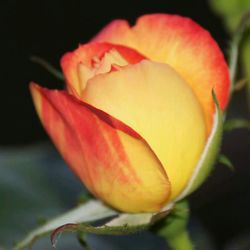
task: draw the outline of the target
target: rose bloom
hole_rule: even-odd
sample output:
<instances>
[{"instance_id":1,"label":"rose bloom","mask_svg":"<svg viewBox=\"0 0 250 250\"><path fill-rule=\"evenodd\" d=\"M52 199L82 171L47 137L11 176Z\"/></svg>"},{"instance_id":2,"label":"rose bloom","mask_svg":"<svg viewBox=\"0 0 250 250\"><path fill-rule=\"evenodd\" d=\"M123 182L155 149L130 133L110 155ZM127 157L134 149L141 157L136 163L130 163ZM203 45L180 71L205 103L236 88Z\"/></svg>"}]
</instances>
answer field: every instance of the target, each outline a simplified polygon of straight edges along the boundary
<instances>
[{"instance_id":1,"label":"rose bloom","mask_svg":"<svg viewBox=\"0 0 250 250\"><path fill-rule=\"evenodd\" d=\"M215 107L212 95L212 89L215 93L220 107L223 111L227 104L229 93L229 74L227 65L220 49L209 33L190 19L176 15L158 14L141 16L132 28L126 20L116 20L110 23L88 43L81 45L75 50L64 55L60 61L66 82L66 90L51 90L43 88L34 83L30 86L35 106L43 125L66 162L85 185L91 193L116 209L127 212L152 212L159 211L166 205L177 200L184 192L191 179L195 180L193 175L198 173L195 170L210 136L215 120Z\"/></svg>"}]
</instances>

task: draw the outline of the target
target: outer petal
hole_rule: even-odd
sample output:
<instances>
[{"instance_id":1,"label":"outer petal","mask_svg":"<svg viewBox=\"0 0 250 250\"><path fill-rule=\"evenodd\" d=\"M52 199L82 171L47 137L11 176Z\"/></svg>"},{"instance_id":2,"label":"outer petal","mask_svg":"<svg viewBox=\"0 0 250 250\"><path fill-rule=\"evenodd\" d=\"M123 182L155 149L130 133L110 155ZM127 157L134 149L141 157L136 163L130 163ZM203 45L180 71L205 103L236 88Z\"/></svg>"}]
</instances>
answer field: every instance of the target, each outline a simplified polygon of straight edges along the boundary
<instances>
[{"instance_id":1,"label":"outer petal","mask_svg":"<svg viewBox=\"0 0 250 250\"><path fill-rule=\"evenodd\" d=\"M91 192L102 199L109 204L118 209L125 211L132 212L157 211L165 204L170 192L169 183L166 174L157 158L144 141L138 136L133 136L124 132L127 128L123 126L122 130L118 130L112 127L120 122L113 118L77 100L77 99L63 91L51 90L41 88L37 85L31 84L31 90L37 111L44 126L67 163L80 178Z\"/></svg>"},{"instance_id":2,"label":"outer petal","mask_svg":"<svg viewBox=\"0 0 250 250\"><path fill-rule=\"evenodd\" d=\"M172 68L167 65L144 60L138 64L126 67L119 71L97 76L90 80L85 90L83 98L84 101L106 112L120 120L131 127L143 137L154 151L165 168L171 184L171 199L181 192L192 174L200 156L206 141L206 128L203 113L199 103L191 88L186 83Z\"/></svg>"},{"instance_id":3,"label":"outer petal","mask_svg":"<svg viewBox=\"0 0 250 250\"><path fill-rule=\"evenodd\" d=\"M223 55L218 46L209 33L190 19L175 15L159 14L152 14L140 17L134 26L130 28L127 22L122 20L117 20L112 22L101 31L92 41L105 41L125 45L136 49L149 58L156 61L166 63L170 65L190 84L198 98L205 112L207 125L210 131L212 124L212 114L214 110L213 101L211 97L211 92L214 88L221 107L223 110L227 103L229 95L229 75L228 68L225 62Z\"/></svg>"},{"instance_id":4,"label":"outer petal","mask_svg":"<svg viewBox=\"0 0 250 250\"><path fill-rule=\"evenodd\" d=\"M130 64L134 64L141 61L145 57L140 54L133 49L128 48L120 45L116 45L108 43L92 43L90 44L80 45L77 49L72 52L69 52L64 55L61 60L61 65L65 76L69 91L74 94L78 94L80 97L81 88L78 76L78 71L77 67L79 63L83 63L86 66L90 68L93 66L93 58L98 58L102 57L105 53L112 49L116 49L126 61Z\"/></svg>"},{"instance_id":5,"label":"outer petal","mask_svg":"<svg viewBox=\"0 0 250 250\"><path fill-rule=\"evenodd\" d=\"M217 99L214 93L214 91L212 94L214 102L216 107L216 111L214 115L214 122L213 127L201 156L198 163L195 168L194 172L192 176L189 180L188 183L185 188L179 196L175 198L175 202L182 199L186 196L191 193L201 185L210 173L215 163L221 143L223 128L223 114L219 107Z\"/></svg>"}]
</instances>

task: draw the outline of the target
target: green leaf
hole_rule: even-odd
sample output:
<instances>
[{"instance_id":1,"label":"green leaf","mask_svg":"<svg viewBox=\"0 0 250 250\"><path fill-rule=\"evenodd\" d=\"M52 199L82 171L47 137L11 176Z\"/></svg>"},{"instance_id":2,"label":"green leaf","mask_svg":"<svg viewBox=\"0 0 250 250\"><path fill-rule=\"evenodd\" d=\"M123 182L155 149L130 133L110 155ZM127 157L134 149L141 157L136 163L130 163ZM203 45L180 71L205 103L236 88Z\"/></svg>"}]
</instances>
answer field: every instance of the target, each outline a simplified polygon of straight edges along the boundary
<instances>
[{"instance_id":1,"label":"green leaf","mask_svg":"<svg viewBox=\"0 0 250 250\"><path fill-rule=\"evenodd\" d=\"M182 199L199 187L204 181L210 173L215 162L219 151L221 142L223 126L223 115L214 92L212 92L213 98L216 108L212 130L206 144L202 154L198 163L194 170L194 172L188 183L186 187L181 194L177 197L175 201L178 201Z\"/></svg>"},{"instance_id":2,"label":"green leaf","mask_svg":"<svg viewBox=\"0 0 250 250\"><path fill-rule=\"evenodd\" d=\"M171 237L175 236L180 231L181 231L186 228L189 217L189 212L190 214L188 203L186 200L182 200L176 204L171 213L168 217L161 221L152 228L153 231L157 231L158 235L163 236L163 238L166 234Z\"/></svg>"},{"instance_id":3,"label":"green leaf","mask_svg":"<svg viewBox=\"0 0 250 250\"><path fill-rule=\"evenodd\" d=\"M231 120L227 120L224 125L224 130L227 131L231 131L235 129L250 129L250 121L245 119L229 119Z\"/></svg>"},{"instance_id":4,"label":"green leaf","mask_svg":"<svg viewBox=\"0 0 250 250\"><path fill-rule=\"evenodd\" d=\"M220 154L218 160L218 162L226 166L231 170L233 171L234 169L234 167L232 163L228 157L226 155Z\"/></svg>"}]
</instances>

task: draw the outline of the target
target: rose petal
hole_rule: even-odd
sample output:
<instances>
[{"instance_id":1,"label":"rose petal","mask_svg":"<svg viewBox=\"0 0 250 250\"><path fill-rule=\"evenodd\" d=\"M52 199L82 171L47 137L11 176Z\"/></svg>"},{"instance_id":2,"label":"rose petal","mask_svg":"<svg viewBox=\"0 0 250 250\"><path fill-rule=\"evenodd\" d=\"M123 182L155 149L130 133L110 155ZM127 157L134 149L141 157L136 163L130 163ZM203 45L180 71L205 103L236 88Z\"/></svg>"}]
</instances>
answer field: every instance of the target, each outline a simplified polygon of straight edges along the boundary
<instances>
[{"instance_id":1,"label":"rose petal","mask_svg":"<svg viewBox=\"0 0 250 250\"><path fill-rule=\"evenodd\" d=\"M145 15L139 18L134 26L130 28L128 23L123 20L115 20L105 27L92 41L97 42L103 42L105 41L124 45L136 49L150 59L155 61L169 64L190 84L198 98L206 115L206 123L209 130L211 129L214 110L213 101L211 97L212 88L214 89L222 110L226 107L229 96L229 72L224 57L217 44L208 32L190 19L176 15L158 14L152 14L150 15Z\"/></svg>"},{"instance_id":2,"label":"rose petal","mask_svg":"<svg viewBox=\"0 0 250 250\"><path fill-rule=\"evenodd\" d=\"M95 195L99 197L112 206L123 211L132 212L158 211L165 204L170 192L169 182L162 166L157 158L148 146L140 137L123 132L127 130L124 124L122 130L115 129L114 126L118 126L122 127L120 122L109 116L79 101L75 98L64 91L50 90L42 88L35 84L31 84L31 90L34 102L40 118L45 128L65 160L90 191Z\"/></svg>"},{"instance_id":3,"label":"rose petal","mask_svg":"<svg viewBox=\"0 0 250 250\"><path fill-rule=\"evenodd\" d=\"M206 129L203 112L195 95L189 85L168 65L145 60L140 63L128 66L118 71L96 76L90 80L83 94L83 100L99 109L104 111L120 120L132 128L143 137L154 151L165 168L171 184L171 197L175 197L185 186L193 172L205 144L206 138Z\"/></svg>"},{"instance_id":4,"label":"rose petal","mask_svg":"<svg viewBox=\"0 0 250 250\"><path fill-rule=\"evenodd\" d=\"M81 62L85 66L90 68L92 67L93 59L102 57L104 54L112 49L114 49L119 52L120 55L130 64L134 64L141 61L141 60L146 58L140 54L133 49L128 48L124 46L107 43L92 43L90 44L80 45L77 49L72 52L69 52L64 55L61 60L61 65L66 79L67 87L69 92L77 96L81 96L82 87L80 81L78 77L78 70L79 70L78 66Z\"/></svg>"}]
</instances>

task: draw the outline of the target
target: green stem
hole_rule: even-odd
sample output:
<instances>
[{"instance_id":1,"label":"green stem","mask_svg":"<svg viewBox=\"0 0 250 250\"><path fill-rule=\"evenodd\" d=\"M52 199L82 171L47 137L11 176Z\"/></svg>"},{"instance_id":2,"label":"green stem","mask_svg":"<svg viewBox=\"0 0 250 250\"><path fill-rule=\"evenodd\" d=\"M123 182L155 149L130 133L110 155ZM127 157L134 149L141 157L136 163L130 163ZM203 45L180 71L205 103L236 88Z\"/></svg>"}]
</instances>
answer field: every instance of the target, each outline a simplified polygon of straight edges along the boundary
<instances>
[{"instance_id":1,"label":"green stem","mask_svg":"<svg viewBox=\"0 0 250 250\"><path fill-rule=\"evenodd\" d=\"M174 208L170 214L166 218L154 225L151 229L154 232L159 236L165 239L165 240L171 248L173 250L194 250L194 247L187 230L187 226L189 218L189 209L188 202L184 200L181 201L177 203L176 203Z\"/></svg>"},{"instance_id":2,"label":"green stem","mask_svg":"<svg viewBox=\"0 0 250 250\"><path fill-rule=\"evenodd\" d=\"M230 73L231 85L230 92L231 96L233 94L235 81L237 68L238 62L239 50L241 39L242 41L243 34L250 20L250 11L248 11L242 18L233 36L230 52L230 56L229 54L230 59L229 63Z\"/></svg>"},{"instance_id":3,"label":"green stem","mask_svg":"<svg viewBox=\"0 0 250 250\"><path fill-rule=\"evenodd\" d=\"M174 236L176 237L172 237L170 238L166 237L167 242L171 248L173 250L194 250L194 246L191 240L187 231L185 230L182 231L182 232L177 235Z\"/></svg>"}]
</instances>

